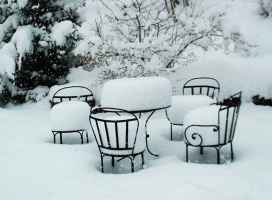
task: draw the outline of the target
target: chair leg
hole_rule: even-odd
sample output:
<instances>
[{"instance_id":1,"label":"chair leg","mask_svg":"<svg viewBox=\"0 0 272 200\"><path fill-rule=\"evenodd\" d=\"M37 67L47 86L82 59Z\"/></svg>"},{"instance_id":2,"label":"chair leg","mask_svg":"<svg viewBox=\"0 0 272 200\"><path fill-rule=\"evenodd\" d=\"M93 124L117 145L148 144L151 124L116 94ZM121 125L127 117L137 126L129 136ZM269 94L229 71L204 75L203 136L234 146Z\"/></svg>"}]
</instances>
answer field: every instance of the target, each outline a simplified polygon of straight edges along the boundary
<instances>
[{"instance_id":1,"label":"chair leg","mask_svg":"<svg viewBox=\"0 0 272 200\"><path fill-rule=\"evenodd\" d=\"M131 157L127 157L130 159L131 163L131 171L133 174L134 170L134 158L136 157L133 156L129 156Z\"/></svg>"},{"instance_id":2,"label":"chair leg","mask_svg":"<svg viewBox=\"0 0 272 200\"><path fill-rule=\"evenodd\" d=\"M230 148L231 146L231 161L235 160L234 159L233 145L231 141L230 145L231 144Z\"/></svg>"},{"instance_id":3,"label":"chair leg","mask_svg":"<svg viewBox=\"0 0 272 200\"><path fill-rule=\"evenodd\" d=\"M141 153L142 166L142 168L145 163L144 158L144 153Z\"/></svg>"},{"instance_id":4,"label":"chair leg","mask_svg":"<svg viewBox=\"0 0 272 200\"><path fill-rule=\"evenodd\" d=\"M60 144L64 143L63 142L62 139L62 133L59 133L60 137Z\"/></svg>"},{"instance_id":5,"label":"chair leg","mask_svg":"<svg viewBox=\"0 0 272 200\"><path fill-rule=\"evenodd\" d=\"M220 148L216 148L217 154L217 164L220 164Z\"/></svg>"},{"instance_id":6,"label":"chair leg","mask_svg":"<svg viewBox=\"0 0 272 200\"><path fill-rule=\"evenodd\" d=\"M88 131L86 131L86 142L89 143Z\"/></svg>"},{"instance_id":7,"label":"chair leg","mask_svg":"<svg viewBox=\"0 0 272 200\"><path fill-rule=\"evenodd\" d=\"M186 161L187 163L189 159L188 150L188 144L186 144Z\"/></svg>"},{"instance_id":8,"label":"chair leg","mask_svg":"<svg viewBox=\"0 0 272 200\"><path fill-rule=\"evenodd\" d=\"M170 139L172 142L173 138L173 125L174 124L170 123Z\"/></svg>"},{"instance_id":9,"label":"chair leg","mask_svg":"<svg viewBox=\"0 0 272 200\"><path fill-rule=\"evenodd\" d=\"M103 174L104 172L104 161L103 163L104 159L104 157L101 153L101 170Z\"/></svg>"},{"instance_id":10,"label":"chair leg","mask_svg":"<svg viewBox=\"0 0 272 200\"><path fill-rule=\"evenodd\" d=\"M54 145L56 142L56 134L53 133L53 135Z\"/></svg>"},{"instance_id":11,"label":"chair leg","mask_svg":"<svg viewBox=\"0 0 272 200\"><path fill-rule=\"evenodd\" d=\"M83 144L83 132L80 132L81 144Z\"/></svg>"},{"instance_id":12,"label":"chair leg","mask_svg":"<svg viewBox=\"0 0 272 200\"><path fill-rule=\"evenodd\" d=\"M112 167L116 166L115 165L115 160L113 155L112 158L111 162L112 160L111 164L112 162Z\"/></svg>"},{"instance_id":13,"label":"chair leg","mask_svg":"<svg viewBox=\"0 0 272 200\"><path fill-rule=\"evenodd\" d=\"M203 155L204 153L204 147L200 147L200 154Z\"/></svg>"}]
</instances>

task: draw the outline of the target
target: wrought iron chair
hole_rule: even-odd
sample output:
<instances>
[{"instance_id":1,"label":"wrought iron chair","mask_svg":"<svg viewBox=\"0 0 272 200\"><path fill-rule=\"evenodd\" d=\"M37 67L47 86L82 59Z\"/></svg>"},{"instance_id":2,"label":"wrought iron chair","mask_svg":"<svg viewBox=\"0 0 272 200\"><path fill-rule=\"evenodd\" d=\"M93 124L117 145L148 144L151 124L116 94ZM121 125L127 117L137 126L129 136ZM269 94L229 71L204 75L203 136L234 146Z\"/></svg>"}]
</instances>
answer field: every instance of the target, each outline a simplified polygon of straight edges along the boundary
<instances>
[{"instance_id":1,"label":"wrought iron chair","mask_svg":"<svg viewBox=\"0 0 272 200\"><path fill-rule=\"evenodd\" d=\"M125 110L113 108L98 107L92 110L89 120L94 134L95 139L97 143L101 158L101 169L104 173L104 157L106 156L111 157L112 161L112 168L115 164L115 157L120 159L116 161L120 161L127 158L131 161L131 171L134 172L134 160L136 156L141 155L142 163L142 167L144 164L144 152L146 147L145 142L145 133L141 130L139 120L136 115L132 113Z\"/></svg>"},{"instance_id":2,"label":"wrought iron chair","mask_svg":"<svg viewBox=\"0 0 272 200\"><path fill-rule=\"evenodd\" d=\"M242 92L238 92L223 101L211 106L204 108L200 108L189 113L191 119L194 119L189 123L193 124L186 124L185 134L186 154L186 162L188 162L189 158L188 150L189 146L200 147L200 153L203 154L203 148L206 147L215 148L217 152L217 163L220 164L220 151L223 146L230 144L231 161L234 159L233 144L233 140L235 135L236 127L240 109ZM209 115L213 116L212 123L208 124L202 124L195 117L201 116L201 113L205 113L204 117ZM197 120L199 122L193 122Z\"/></svg>"},{"instance_id":3,"label":"wrought iron chair","mask_svg":"<svg viewBox=\"0 0 272 200\"><path fill-rule=\"evenodd\" d=\"M55 92L50 100L51 107L52 107L57 104L66 101L77 100L86 102L92 107L96 106L95 105L95 101L93 93L89 88L82 86L66 86L68 87L63 87L59 89Z\"/></svg>"},{"instance_id":4,"label":"wrought iron chair","mask_svg":"<svg viewBox=\"0 0 272 200\"><path fill-rule=\"evenodd\" d=\"M204 95L216 100L217 102L218 100L218 99L220 91L220 85L219 81L214 78L208 77L196 77L198 78L194 78L190 79L184 83L182 90L183 95ZM170 135L171 141L173 138L173 126L183 126L183 123L177 123L170 119L169 115L167 112L167 117L170 123Z\"/></svg>"}]
</instances>

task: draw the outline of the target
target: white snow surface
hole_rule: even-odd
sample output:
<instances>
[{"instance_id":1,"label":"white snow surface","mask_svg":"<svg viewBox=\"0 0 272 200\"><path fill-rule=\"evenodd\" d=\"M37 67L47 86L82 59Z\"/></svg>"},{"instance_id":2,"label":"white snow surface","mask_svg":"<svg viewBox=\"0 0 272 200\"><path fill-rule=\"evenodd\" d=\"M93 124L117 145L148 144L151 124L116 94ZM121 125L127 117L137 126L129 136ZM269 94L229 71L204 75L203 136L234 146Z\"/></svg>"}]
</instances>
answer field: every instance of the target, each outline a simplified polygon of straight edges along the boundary
<instances>
[{"instance_id":1,"label":"white snow surface","mask_svg":"<svg viewBox=\"0 0 272 200\"><path fill-rule=\"evenodd\" d=\"M51 130L61 131L82 130L82 129L89 130L90 126L89 120L90 108L88 104L84 102L78 101L66 101L68 102L63 102L58 104L53 107L50 113L51 119Z\"/></svg>"},{"instance_id":2,"label":"white snow surface","mask_svg":"<svg viewBox=\"0 0 272 200\"><path fill-rule=\"evenodd\" d=\"M177 124L183 124L184 117L185 117L187 113L194 109L196 109L200 107L204 107L213 103L216 103L216 100L211 98L207 96L201 95L174 95L176 96L172 96L172 102L171 107L167 110L168 116L171 122Z\"/></svg>"},{"instance_id":3,"label":"white snow surface","mask_svg":"<svg viewBox=\"0 0 272 200\"><path fill-rule=\"evenodd\" d=\"M50 109L46 100L37 104L23 105L0 110L1 127L0 142L0 174L1 198L7 200L21 199L38 200L70 200L74 199L83 200L88 198L104 200L113 199L129 199L133 200L146 199L176 199L185 198L189 200L209 199L214 200L237 200L246 199L251 200L268 199L272 196L271 185L272 176L271 171L272 166L271 155L271 143L272 139L271 130L271 108L246 104L242 106L234 144L235 160L230 164L229 147L224 148L221 159L225 164L216 165L216 155L213 149L205 151L203 157L199 155L199 149L190 149L190 155L191 163L185 163L185 146L182 140L169 141L169 124L163 115L158 114L150 121L149 128L151 138L150 143L152 150L161 156L156 159L145 154L146 162L144 169L139 170L140 166L140 160L136 159L135 163L136 173L130 173L130 163L126 160L119 162L113 171L110 166L110 159L104 162L106 173L102 174L100 170L100 157L94 138L90 137L90 143L81 145L79 136L75 134L62 136L64 144L53 144L53 139L50 129ZM175 135L180 136L181 132L176 130Z\"/></svg>"},{"instance_id":4,"label":"white snow surface","mask_svg":"<svg viewBox=\"0 0 272 200\"><path fill-rule=\"evenodd\" d=\"M161 77L145 77L141 78L126 78L111 80L105 83L102 90L101 99L101 106L106 107L120 108L133 111L134 110L146 110L166 107L171 105L171 97L172 93L171 88L171 84L169 80L165 78Z\"/></svg>"}]
</instances>

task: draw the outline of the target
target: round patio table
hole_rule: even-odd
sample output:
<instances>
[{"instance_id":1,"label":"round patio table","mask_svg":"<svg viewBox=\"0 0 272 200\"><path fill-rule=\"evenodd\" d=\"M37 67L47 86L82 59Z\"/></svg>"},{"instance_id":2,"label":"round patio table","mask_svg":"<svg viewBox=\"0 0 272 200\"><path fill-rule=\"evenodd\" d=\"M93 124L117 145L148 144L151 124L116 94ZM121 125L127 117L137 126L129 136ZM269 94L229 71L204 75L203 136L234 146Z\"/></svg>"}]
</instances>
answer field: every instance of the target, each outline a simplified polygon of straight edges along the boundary
<instances>
[{"instance_id":1,"label":"round patio table","mask_svg":"<svg viewBox=\"0 0 272 200\"><path fill-rule=\"evenodd\" d=\"M120 108L126 110L135 114L139 115L139 119L142 119L144 124L146 139L146 147L149 154L153 156L158 157L159 155L152 152L150 148L148 143L148 139L151 139L147 129L148 123L155 112L162 110L167 110L171 105L171 99L172 93L171 84L169 80L165 78L161 77L144 77L142 78L129 78L117 79L106 82L102 90L101 101L101 107L107 107ZM145 117L142 116L145 115Z\"/></svg>"}]
</instances>

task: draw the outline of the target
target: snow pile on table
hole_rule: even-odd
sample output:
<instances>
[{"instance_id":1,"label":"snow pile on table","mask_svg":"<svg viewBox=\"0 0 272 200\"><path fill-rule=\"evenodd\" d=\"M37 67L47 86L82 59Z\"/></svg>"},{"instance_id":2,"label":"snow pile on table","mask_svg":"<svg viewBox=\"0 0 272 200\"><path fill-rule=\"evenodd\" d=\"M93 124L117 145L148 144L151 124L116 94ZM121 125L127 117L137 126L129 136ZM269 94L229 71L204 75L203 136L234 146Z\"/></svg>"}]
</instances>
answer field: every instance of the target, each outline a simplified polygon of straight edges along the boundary
<instances>
[{"instance_id":1,"label":"snow pile on table","mask_svg":"<svg viewBox=\"0 0 272 200\"><path fill-rule=\"evenodd\" d=\"M178 124L183 124L183 121L186 114L190 111L194 109L208 105L209 105L216 102L216 100L211 98L207 96L201 95L177 95L172 97L172 102L171 106L167 111L167 113L171 123Z\"/></svg>"},{"instance_id":2,"label":"snow pile on table","mask_svg":"<svg viewBox=\"0 0 272 200\"><path fill-rule=\"evenodd\" d=\"M88 104L84 102L76 101L66 101L68 102L63 102L58 104L54 106L50 112L51 122L51 130L62 131L80 130L84 129L88 130L90 127L89 120L90 108Z\"/></svg>"},{"instance_id":3,"label":"snow pile on table","mask_svg":"<svg viewBox=\"0 0 272 200\"><path fill-rule=\"evenodd\" d=\"M143 78L125 78L121 79L111 80L105 83L102 90L101 101L101 105L105 107L121 108L128 110L145 110L161 108L171 105L171 97L172 93L171 88L171 84L169 80L165 78L161 77L145 77Z\"/></svg>"},{"instance_id":4,"label":"snow pile on table","mask_svg":"<svg viewBox=\"0 0 272 200\"><path fill-rule=\"evenodd\" d=\"M121 115L118 115L115 113L99 113L97 114L91 115L98 120L96 126L96 121L92 117L90 120L92 126L97 139L100 146L102 142L105 147L117 148L117 138L118 140L118 148L126 148L126 134L127 130L126 125L126 120L133 120L133 121L128 121L128 146L129 148L133 147L134 142L136 137L134 153L138 153L143 151L146 147L145 138L145 130L143 124L139 123L139 127L136 119L135 121L135 117L130 114L122 113L117 113ZM131 154L133 150L113 150L101 148L102 152L112 154L118 155ZM118 138L116 135L115 123L117 123L118 131ZM112 122L106 122L107 126L107 130L106 130L104 121L99 120L108 120ZM100 135L99 137L97 126L99 127ZM137 125L138 127L138 134L137 131ZM125 122L119 122L123 120ZM108 136L106 135L108 131ZM101 140L99 139L101 135ZM136 135L137 132L137 137Z\"/></svg>"}]
</instances>

